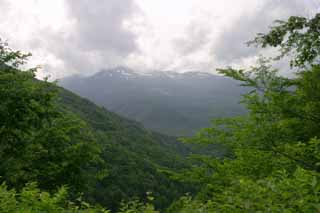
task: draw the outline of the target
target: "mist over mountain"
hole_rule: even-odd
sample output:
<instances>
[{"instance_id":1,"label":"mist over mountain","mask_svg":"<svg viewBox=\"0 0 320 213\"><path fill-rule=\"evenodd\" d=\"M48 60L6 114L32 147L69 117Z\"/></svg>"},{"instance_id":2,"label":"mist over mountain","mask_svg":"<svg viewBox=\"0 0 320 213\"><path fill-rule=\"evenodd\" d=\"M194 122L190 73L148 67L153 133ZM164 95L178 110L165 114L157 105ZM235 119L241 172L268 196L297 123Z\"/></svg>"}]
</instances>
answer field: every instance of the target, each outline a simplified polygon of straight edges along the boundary
<instances>
[{"instance_id":1,"label":"mist over mountain","mask_svg":"<svg viewBox=\"0 0 320 213\"><path fill-rule=\"evenodd\" d=\"M117 68L101 71L91 76L86 77L77 75L65 78L58 82L60 85L76 93L81 96L85 97L106 108L121 115L142 123L148 128L170 135L190 135L201 128L209 126L210 120L214 118L233 116L245 113L244 107L239 104L242 95L245 91L236 81L225 77L202 72L190 72L180 73L169 71L157 71L146 73L137 72L125 67L117 67Z\"/></svg>"}]
</instances>

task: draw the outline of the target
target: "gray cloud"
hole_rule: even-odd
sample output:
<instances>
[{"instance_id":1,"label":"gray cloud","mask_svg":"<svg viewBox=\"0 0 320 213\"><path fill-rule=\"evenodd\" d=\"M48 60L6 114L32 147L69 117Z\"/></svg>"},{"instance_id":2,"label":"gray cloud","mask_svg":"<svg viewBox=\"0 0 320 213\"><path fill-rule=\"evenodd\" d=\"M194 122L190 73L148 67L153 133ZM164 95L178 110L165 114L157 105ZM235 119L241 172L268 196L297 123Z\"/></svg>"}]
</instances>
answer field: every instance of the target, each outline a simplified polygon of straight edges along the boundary
<instances>
[{"instance_id":1,"label":"gray cloud","mask_svg":"<svg viewBox=\"0 0 320 213\"><path fill-rule=\"evenodd\" d=\"M85 51L112 51L122 56L125 56L132 52L136 49L135 39L135 35L131 32L125 29L123 25L123 21L133 15L133 13L137 11L137 8L132 0L110 0L106 1L96 0L68 0L67 5L70 12L70 16L76 20L76 33L75 38L78 46Z\"/></svg>"},{"instance_id":2,"label":"gray cloud","mask_svg":"<svg viewBox=\"0 0 320 213\"><path fill-rule=\"evenodd\" d=\"M259 50L253 47L247 47L246 42L253 39L257 33L263 32L267 32L268 26L272 25L273 21L279 19L285 19L292 15L308 15L311 11L312 5L300 0L268 0L257 10L250 14L242 14L237 21L222 33L216 41L214 45L211 50L212 53L218 61L223 61L224 63L228 63L235 62L248 57L252 57L258 54Z\"/></svg>"},{"instance_id":3,"label":"gray cloud","mask_svg":"<svg viewBox=\"0 0 320 213\"><path fill-rule=\"evenodd\" d=\"M124 22L140 11L132 0L109 0L105 1L95 0L67 0L66 3L69 25L62 30L58 32L48 28L40 30L31 42L34 48L47 52L53 55L57 60L61 62L60 66L54 66L54 64L44 64L44 72L51 73L54 78L75 73L91 74L105 68L116 66L124 63L126 57L138 49L136 45L136 35L124 27Z\"/></svg>"},{"instance_id":4,"label":"gray cloud","mask_svg":"<svg viewBox=\"0 0 320 213\"><path fill-rule=\"evenodd\" d=\"M206 0L200 1L194 0L186 1L186 5L193 6L192 10L181 7L176 3L172 6L172 0L158 0L154 3L149 0L64 0L58 1L20 0L0 0L0 37L8 39L13 48L32 52L35 59L33 63L43 65L45 74L51 74L52 78L62 77L76 73L91 74L102 69L122 65L132 66L139 69L176 69L180 70L193 69L205 70L230 64L241 65L241 60L246 65L260 50L247 48L245 42L253 38L256 32L264 32L274 19L284 18L290 15L307 15L311 7L314 11L320 8L319 0L310 0L306 1L298 0L252 0L232 1ZM127 20L130 25L130 29L124 25ZM244 10L252 12L248 14L241 14ZM261 7L256 8L257 1ZM234 12L227 13L228 8ZM235 4L234 8L229 7ZM235 15L238 19L234 19Z\"/></svg>"},{"instance_id":5,"label":"gray cloud","mask_svg":"<svg viewBox=\"0 0 320 213\"><path fill-rule=\"evenodd\" d=\"M245 66L250 65L255 62L255 57L262 53L268 56L275 55L275 50L269 49L267 51L256 48L252 46L248 47L246 43L254 38L257 33L268 31L268 27L277 19L285 19L293 15L310 16L320 4L317 0L302 1L300 0L265 0L254 6L250 5L250 1L243 3L243 7L248 9L239 14L235 14L238 18L233 20L229 19L229 13L224 20L228 20L225 25L221 26L220 21L224 18L222 14L211 18L203 16L198 19L194 19L186 26L184 36L174 39L172 43L179 56L182 66L199 67L203 69L208 69L231 65L236 65ZM285 70L290 69L283 62L279 62L277 65ZM217 28L214 23L209 23L208 20L216 22ZM197 57L200 55L200 61Z\"/></svg>"},{"instance_id":6,"label":"gray cloud","mask_svg":"<svg viewBox=\"0 0 320 213\"><path fill-rule=\"evenodd\" d=\"M5 18L10 8L10 5L8 1L4 0L5 1L0 1L0 5L1 11L0 16L1 18Z\"/></svg>"},{"instance_id":7,"label":"gray cloud","mask_svg":"<svg viewBox=\"0 0 320 213\"><path fill-rule=\"evenodd\" d=\"M186 26L185 33L186 37L182 38L178 38L173 41L173 44L177 51L184 55L190 53L195 52L202 49L210 40L211 39L209 35L211 33L211 29L209 28L205 25L196 21L193 21Z\"/></svg>"}]
</instances>

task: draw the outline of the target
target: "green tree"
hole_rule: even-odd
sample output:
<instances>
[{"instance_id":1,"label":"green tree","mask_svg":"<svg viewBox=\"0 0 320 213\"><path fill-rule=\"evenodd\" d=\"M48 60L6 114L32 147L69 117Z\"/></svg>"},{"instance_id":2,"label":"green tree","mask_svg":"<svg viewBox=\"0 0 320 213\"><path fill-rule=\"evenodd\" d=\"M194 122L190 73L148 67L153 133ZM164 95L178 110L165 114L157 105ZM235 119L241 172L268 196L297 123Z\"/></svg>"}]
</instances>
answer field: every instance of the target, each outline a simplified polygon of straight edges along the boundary
<instances>
[{"instance_id":1,"label":"green tree","mask_svg":"<svg viewBox=\"0 0 320 213\"><path fill-rule=\"evenodd\" d=\"M97 169L103 169L103 162L100 157L101 150L86 124L74 115L63 112L59 109L56 102L57 98L57 87L53 84L46 81L39 81L34 77L38 68L23 70L20 69L26 62L30 54L26 54L10 49L6 43L0 41L0 101L1 99L0 111L0 180L5 181L9 187L21 188L28 182L37 182L41 189L50 190L55 190L56 188L67 184L72 192L78 192L82 191L98 172Z\"/></svg>"},{"instance_id":2,"label":"green tree","mask_svg":"<svg viewBox=\"0 0 320 213\"><path fill-rule=\"evenodd\" d=\"M244 96L242 103L248 108L248 115L239 117L224 119L214 121L212 127L202 130L194 137L185 141L207 144L221 144L229 149L230 154L221 159L202 156L198 156L199 166L185 175L180 175L184 181L194 181L193 177L199 177L203 188L194 199L184 199L173 204L171 208L178 212L189 212L185 210L189 205L204 212L316 212L320 211L320 122L320 66L318 61L320 54L320 21L320 16L318 13L314 18L308 19L301 17L291 17L286 21L278 21L268 34L258 34L257 38L251 42L263 47L280 47L280 55L275 59L279 59L291 54L290 64L298 69L294 78L287 78L279 75L277 70L270 65L272 61L261 58L257 66L249 70L237 70L232 68L220 69L219 72L240 82L252 90Z\"/></svg>"},{"instance_id":3,"label":"green tree","mask_svg":"<svg viewBox=\"0 0 320 213\"><path fill-rule=\"evenodd\" d=\"M35 183L31 183L23 187L21 191L17 192L11 188L11 190L4 184L0 185L0 211L7 213L30 212L35 212L33 213L42 212L58 213L65 212L93 212L105 213L110 212L100 207L95 207L79 199L77 203L71 202L67 200L68 195L66 187L61 187L56 193L52 194L40 190Z\"/></svg>"},{"instance_id":4,"label":"green tree","mask_svg":"<svg viewBox=\"0 0 320 213\"><path fill-rule=\"evenodd\" d=\"M265 34L261 33L252 41L248 42L248 44L254 44L263 48L268 47L280 47L280 55L275 59L279 59L285 56L291 56L290 65L294 67L298 67L302 68L311 65L315 64L315 65L319 64L320 46L320 42L319 38L320 32L320 15L318 12L314 17L309 19L304 17L292 16L286 21L281 20L277 20L274 25L269 32Z\"/></svg>"}]
</instances>

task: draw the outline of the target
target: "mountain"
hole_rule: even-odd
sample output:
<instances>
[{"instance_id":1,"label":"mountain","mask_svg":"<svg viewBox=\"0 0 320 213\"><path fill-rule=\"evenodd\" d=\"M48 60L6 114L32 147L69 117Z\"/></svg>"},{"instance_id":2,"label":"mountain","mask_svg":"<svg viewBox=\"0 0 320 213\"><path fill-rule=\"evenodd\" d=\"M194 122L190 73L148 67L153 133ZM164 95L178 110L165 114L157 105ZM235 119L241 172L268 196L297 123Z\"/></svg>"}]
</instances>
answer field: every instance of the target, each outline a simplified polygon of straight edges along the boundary
<instances>
[{"instance_id":1,"label":"mountain","mask_svg":"<svg viewBox=\"0 0 320 213\"><path fill-rule=\"evenodd\" d=\"M148 128L163 133L176 136L185 135L191 135L201 128L209 126L211 119L215 118L232 116L245 113L244 107L239 104L240 97L245 91L243 88L239 87L237 82L228 78L203 72L190 72L180 73L168 71L143 73L134 71L128 68L122 67L102 71L88 77L80 76L73 76L62 79L59 83L63 87L91 100L101 106L103 106L116 113L139 122Z\"/></svg>"}]
</instances>

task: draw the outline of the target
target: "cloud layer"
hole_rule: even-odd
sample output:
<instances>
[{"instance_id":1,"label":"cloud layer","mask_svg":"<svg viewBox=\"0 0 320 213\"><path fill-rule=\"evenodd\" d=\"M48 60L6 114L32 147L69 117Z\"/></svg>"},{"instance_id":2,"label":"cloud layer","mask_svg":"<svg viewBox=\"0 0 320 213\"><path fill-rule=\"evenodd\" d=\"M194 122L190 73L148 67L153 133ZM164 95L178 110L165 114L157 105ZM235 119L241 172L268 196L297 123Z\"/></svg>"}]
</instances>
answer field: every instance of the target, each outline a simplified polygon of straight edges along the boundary
<instances>
[{"instance_id":1,"label":"cloud layer","mask_svg":"<svg viewBox=\"0 0 320 213\"><path fill-rule=\"evenodd\" d=\"M181 1L163 0L104 0L59 0L51 1L29 0L20 1L16 0L1 0L0 5L0 37L7 39L14 48L33 52L34 56L30 64L42 64L44 68L40 76L51 75L54 79L77 73L86 75L96 72L102 69L122 65L128 66L141 70L174 70L178 71L195 70L211 71L220 66L233 65L239 65L244 66L253 61L259 50L246 47L245 42L253 38L256 33L266 31L273 20L286 18L291 15L312 15L320 9L320 3L316 0L303 1L297 0L226 0L222 2L217 0L184 0L182 5Z\"/></svg>"}]
</instances>

